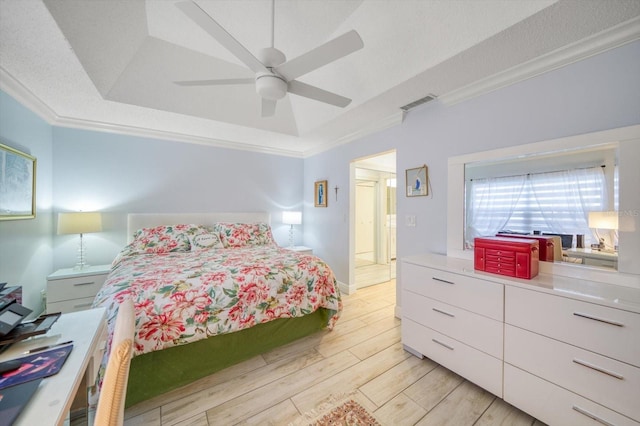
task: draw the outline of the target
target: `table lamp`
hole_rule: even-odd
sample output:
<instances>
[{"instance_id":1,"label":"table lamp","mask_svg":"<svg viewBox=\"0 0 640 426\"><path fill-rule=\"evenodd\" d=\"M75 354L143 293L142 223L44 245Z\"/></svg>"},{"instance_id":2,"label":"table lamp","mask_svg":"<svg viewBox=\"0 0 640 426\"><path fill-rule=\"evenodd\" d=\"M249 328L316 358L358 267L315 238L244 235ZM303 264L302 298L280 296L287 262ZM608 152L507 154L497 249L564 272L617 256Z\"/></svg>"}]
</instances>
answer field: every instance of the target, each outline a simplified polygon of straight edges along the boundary
<instances>
[{"instance_id":1,"label":"table lamp","mask_svg":"<svg viewBox=\"0 0 640 426\"><path fill-rule=\"evenodd\" d=\"M102 218L100 213L96 212L69 212L67 213L59 213L58 220L57 234L61 235L66 234L80 234L80 240L78 254L78 262L74 268L76 270L84 269L90 266L85 260L85 247L83 241L83 234L98 232L102 231Z\"/></svg>"},{"instance_id":2,"label":"table lamp","mask_svg":"<svg viewBox=\"0 0 640 426\"><path fill-rule=\"evenodd\" d=\"M301 222L302 213L299 211L284 211L283 214L282 220L284 224L290 224L289 237L289 243L290 247L294 247L294 230L293 225L299 225L303 222Z\"/></svg>"},{"instance_id":3,"label":"table lamp","mask_svg":"<svg viewBox=\"0 0 640 426\"><path fill-rule=\"evenodd\" d=\"M615 211L593 211L588 213L588 226L593 229L599 241L598 250L605 251L605 246L604 239L598 233L598 229L617 230L618 228L618 213Z\"/></svg>"}]
</instances>

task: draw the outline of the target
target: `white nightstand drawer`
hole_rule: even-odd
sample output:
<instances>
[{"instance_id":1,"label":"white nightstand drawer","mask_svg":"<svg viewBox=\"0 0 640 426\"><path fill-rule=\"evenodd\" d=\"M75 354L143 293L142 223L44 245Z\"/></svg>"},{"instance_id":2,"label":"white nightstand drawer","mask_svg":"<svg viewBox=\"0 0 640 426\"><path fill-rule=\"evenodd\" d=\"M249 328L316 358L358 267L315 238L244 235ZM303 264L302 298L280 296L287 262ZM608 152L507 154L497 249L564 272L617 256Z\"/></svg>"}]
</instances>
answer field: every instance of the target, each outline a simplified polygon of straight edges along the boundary
<instances>
[{"instance_id":1,"label":"white nightstand drawer","mask_svg":"<svg viewBox=\"0 0 640 426\"><path fill-rule=\"evenodd\" d=\"M434 361L455 372L497 396L502 397L502 386L503 362L500 360L415 322L405 317L402 321L402 343L414 351L423 354Z\"/></svg>"},{"instance_id":2,"label":"white nightstand drawer","mask_svg":"<svg viewBox=\"0 0 640 426\"><path fill-rule=\"evenodd\" d=\"M499 321L503 321L504 286L500 284L430 268L402 262L402 274L403 288L422 295L492 318Z\"/></svg>"},{"instance_id":3,"label":"white nightstand drawer","mask_svg":"<svg viewBox=\"0 0 640 426\"><path fill-rule=\"evenodd\" d=\"M47 301L47 313L53 313L58 312L67 313L90 309L94 300L94 296L90 297L84 298L66 300L58 302L51 302Z\"/></svg>"},{"instance_id":4,"label":"white nightstand drawer","mask_svg":"<svg viewBox=\"0 0 640 426\"><path fill-rule=\"evenodd\" d=\"M47 298L50 302L54 302L95 296L106 280L106 275L90 275L78 277L55 280L49 280L47 288Z\"/></svg>"},{"instance_id":5,"label":"white nightstand drawer","mask_svg":"<svg viewBox=\"0 0 640 426\"><path fill-rule=\"evenodd\" d=\"M505 361L535 375L552 381L557 385L612 409L634 419L640 420L640 407L638 403L640 395L640 368L555 340L509 325L505 325Z\"/></svg>"},{"instance_id":6,"label":"white nightstand drawer","mask_svg":"<svg viewBox=\"0 0 640 426\"><path fill-rule=\"evenodd\" d=\"M403 313L404 317L431 328L441 333L489 354L499 359L503 359L503 323L439 301L404 290L403 295Z\"/></svg>"},{"instance_id":7,"label":"white nightstand drawer","mask_svg":"<svg viewBox=\"0 0 640 426\"><path fill-rule=\"evenodd\" d=\"M613 411L603 406L510 365L505 362L504 369L504 400L509 403L521 409L541 421L551 425L570 425L593 426L611 425L624 426L639 426L640 424L627 417Z\"/></svg>"},{"instance_id":8,"label":"white nightstand drawer","mask_svg":"<svg viewBox=\"0 0 640 426\"><path fill-rule=\"evenodd\" d=\"M640 315L635 313L529 290L506 286L505 322L565 342L569 343L636 366L640 366Z\"/></svg>"}]
</instances>

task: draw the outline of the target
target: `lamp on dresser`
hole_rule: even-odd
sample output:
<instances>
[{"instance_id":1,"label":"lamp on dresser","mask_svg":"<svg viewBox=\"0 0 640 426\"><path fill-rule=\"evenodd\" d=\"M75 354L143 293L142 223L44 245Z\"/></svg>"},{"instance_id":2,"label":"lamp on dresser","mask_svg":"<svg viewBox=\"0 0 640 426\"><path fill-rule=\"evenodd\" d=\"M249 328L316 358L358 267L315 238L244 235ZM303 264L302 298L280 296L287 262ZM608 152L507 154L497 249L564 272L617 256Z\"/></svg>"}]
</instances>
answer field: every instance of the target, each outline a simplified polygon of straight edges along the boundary
<instances>
[{"instance_id":1,"label":"lamp on dresser","mask_svg":"<svg viewBox=\"0 0 640 426\"><path fill-rule=\"evenodd\" d=\"M284 211L282 218L283 223L290 225L289 236L289 246L292 247L294 246L294 230L293 225L301 225L302 212L298 211Z\"/></svg>"},{"instance_id":2,"label":"lamp on dresser","mask_svg":"<svg viewBox=\"0 0 640 426\"><path fill-rule=\"evenodd\" d=\"M611 238L611 248L615 250L616 244L614 238L617 238L616 232L618 228L618 212L614 211L592 211L588 213L588 226L593 229L599 241L598 250L603 251L612 251L611 249L607 249L607 245L605 243L605 239L599 235L598 231L603 229L613 231L613 235Z\"/></svg>"},{"instance_id":3,"label":"lamp on dresser","mask_svg":"<svg viewBox=\"0 0 640 426\"><path fill-rule=\"evenodd\" d=\"M79 234L80 238L78 253L78 262L74 269L79 270L84 269L91 265L86 263L85 246L83 240L83 234L89 233L102 232L102 218L100 212L66 212L58 214L58 221L57 234L61 235L68 234Z\"/></svg>"}]
</instances>

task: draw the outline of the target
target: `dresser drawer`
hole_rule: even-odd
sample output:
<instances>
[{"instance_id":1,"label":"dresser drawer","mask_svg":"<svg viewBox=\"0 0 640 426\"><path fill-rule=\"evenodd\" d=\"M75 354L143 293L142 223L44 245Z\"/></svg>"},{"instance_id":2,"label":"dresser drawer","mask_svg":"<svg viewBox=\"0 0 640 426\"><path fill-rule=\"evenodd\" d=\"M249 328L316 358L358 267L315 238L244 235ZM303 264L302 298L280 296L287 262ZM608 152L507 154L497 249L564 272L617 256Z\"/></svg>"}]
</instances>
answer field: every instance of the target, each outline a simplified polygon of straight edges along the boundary
<instances>
[{"instance_id":1,"label":"dresser drawer","mask_svg":"<svg viewBox=\"0 0 640 426\"><path fill-rule=\"evenodd\" d=\"M403 295L403 316L416 322L482 351L499 359L503 358L503 323L433 299L404 290Z\"/></svg>"},{"instance_id":2,"label":"dresser drawer","mask_svg":"<svg viewBox=\"0 0 640 426\"><path fill-rule=\"evenodd\" d=\"M503 361L446 336L407 318L402 319L402 343L414 351L422 354L434 361L455 372L497 396L502 397L502 381Z\"/></svg>"},{"instance_id":3,"label":"dresser drawer","mask_svg":"<svg viewBox=\"0 0 640 426\"><path fill-rule=\"evenodd\" d=\"M432 298L499 321L503 321L504 285L475 278L402 262L402 284L404 289Z\"/></svg>"},{"instance_id":4,"label":"dresser drawer","mask_svg":"<svg viewBox=\"0 0 640 426\"><path fill-rule=\"evenodd\" d=\"M541 421L551 425L569 425L592 426L614 425L621 426L640 426L640 423L613 411L585 398L517 368L505 363L504 368L504 400L526 412Z\"/></svg>"},{"instance_id":5,"label":"dresser drawer","mask_svg":"<svg viewBox=\"0 0 640 426\"><path fill-rule=\"evenodd\" d=\"M107 274L101 274L99 275L89 275L48 281L47 290L47 300L54 302L95 296L106 280Z\"/></svg>"},{"instance_id":6,"label":"dresser drawer","mask_svg":"<svg viewBox=\"0 0 640 426\"><path fill-rule=\"evenodd\" d=\"M634 419L640 420L640 368L558 341L508 325L505 325L505 361L535 375L553 382L559 386L585 397Z\"/></svg>"},{"instance_id":7,"label":"dresser drawer","mask_svg":"<svg viewBox=\"0 0 640 426\"><path fill-rule=\"evenodd\" d=\"M505 322L601 354L640 367L640 315L634 313L594 304L515 287L507 286L505 293Z\"/></svg>"},{"instance_id":8,"label":"dresser drawer","mask_svg":"<svg viewBox=\"0 0 640 426\"><path fill-rule=\"evenodd\" d=\"M66 313L75 312L87 309L90 309L94 300L94 297L86 297L88 298L74 299L57 302L49 302L47 299L47 313L52 313L59 312Z\"/></svg>"}]
</instances>

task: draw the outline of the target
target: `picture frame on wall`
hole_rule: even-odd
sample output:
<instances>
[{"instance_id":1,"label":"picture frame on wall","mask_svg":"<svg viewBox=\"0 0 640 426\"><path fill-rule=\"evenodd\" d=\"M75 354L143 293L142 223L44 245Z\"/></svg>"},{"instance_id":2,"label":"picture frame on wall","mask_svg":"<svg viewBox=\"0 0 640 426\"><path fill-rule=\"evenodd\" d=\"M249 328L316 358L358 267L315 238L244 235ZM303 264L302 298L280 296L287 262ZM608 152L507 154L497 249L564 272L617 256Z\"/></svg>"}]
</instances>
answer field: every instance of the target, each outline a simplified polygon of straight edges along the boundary
<instances>
[{"instance_id":1,"label":"picture frame on wall","mask_svg":"<svg viewBox=\"0 0 640 426\"><path fill-rule=\"evenodd\" d=\"M409 197L424 196L428 195L428 169L426 164L420 167L406 170L406 196Z\"/></svg>"},{"instance_id":2,"label":"picture frame on wall","mask_svg":"<svg viewBox=\"0 0 640 426\"><path fill-rule=\"evenodd\" d=\"M36 201L35 197L36 183L36 158L32 156L0 143L0 220L34 219L36 212Z\"/></svg>"},{"instance_id":3,"label":"picture frame on wall","mask_svg":"<svg viewBox=\"0 0 640 426\"><path fill-rule=\"evenodd\" d=\"M327 180L322 180L320 181L316 181L314 187L314 203L315 207L327 207L327 198L328 200L327 191Z\"/></svg>"}]
</instances>

